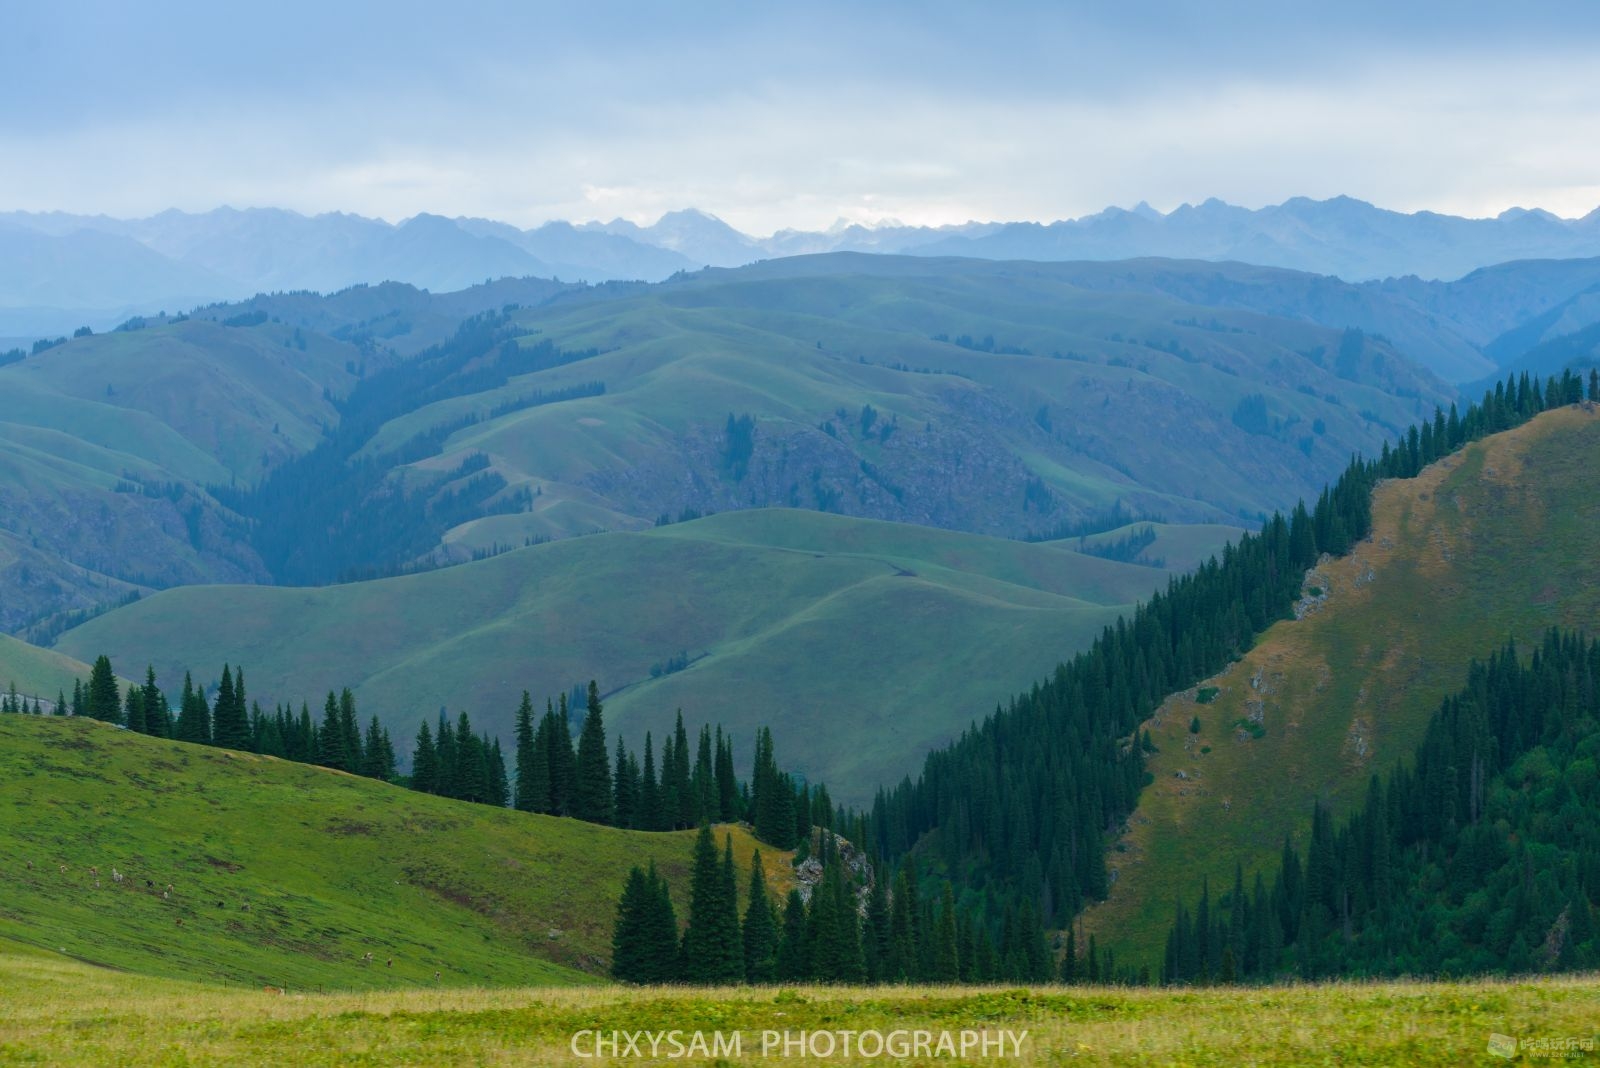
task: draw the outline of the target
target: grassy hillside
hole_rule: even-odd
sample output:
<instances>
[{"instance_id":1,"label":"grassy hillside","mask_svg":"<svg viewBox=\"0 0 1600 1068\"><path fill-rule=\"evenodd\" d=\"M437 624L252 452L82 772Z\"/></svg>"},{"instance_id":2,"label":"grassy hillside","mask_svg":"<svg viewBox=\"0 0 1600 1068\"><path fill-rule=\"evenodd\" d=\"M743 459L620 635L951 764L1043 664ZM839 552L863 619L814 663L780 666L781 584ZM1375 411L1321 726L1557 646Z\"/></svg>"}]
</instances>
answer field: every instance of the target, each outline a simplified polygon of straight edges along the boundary
<instances>
[{"instance_id":1,"label":"grassy hillside","mask_svg":"<svg viewBox=\"0 0 1600 1068\"><path fill-rule=\"evenodd\" d=\"M451 435L442 452L452 462L481 451L508 481L540 490L542 501L515 521L494 520L493 534L459 535L478 545L570 531L572 509L605 526L647 523L688 506L703 510L789 505L996 534L1034 532L1115 506L1184 521L1228 521L1291 503L1337 472L1353 450L1369 450L1451 393L1376 337L1353 338L1314 323L1186 303L1155 293L1086 289L1066 266L839 256L811 258L701 274L649 288L625 287L562 298L516 315L527 344L548 339L567 351L597 349L599 355L514 378L502 387L431 404L393 420L374 437L365 454L376 457L425 431L475 415L480 421ZM494 415L519 399L598 381L605 394ZM748 455L737 454L725 432L729 413L753 417Z\"/></svg>"},{"instance_id":2,"label":"grassy hillside","mask_svg":"<svg viewBox=\"0 0 1600 1068\"><path fill-rule=\"evenodd\" d=\"M71 694L75 680L87 680L90 666L56 651L36 647L6 635L0 634L0 690L8 692L13 686L23 696L38 697L53 702L58 693Z\"/></svg>"},{"instance_id":3,"label":"grassy hillside","mask_svg":"<svg viewBox=\"0 0 1600 1068\"><path fill-rule=\"evenodd\" d=\"M206 486L253 480L284 459L312 446L338 415L330 398L348 390L361 355L355 346L269 322L243 328L193 320L156 322L142 329L82 337L0 368L0 522L15 548L0 547L0 581L11 594L0 607L0 628L13 632L51 612L88 608L114 601L127 589L204 581L251 581L267 577L232 517L213 500Z\"/></svg>"},{"instance_id":4,"label":"grassy hillside","mask_svg":"<svg viewBox=\"0 0 1600 1068\"><path fill-rule=\"evenodd\" d=\"M307 989L574 983L605 972L616 899L629 868L653 856L671 882L681 910L687 903L690 833L649 835L446 800L344 774L263 757L147 738L88 720L7 715L0 725L0 936L102 967L155 975ZM736 857L747 868L754 839L734 828ZM789 871L776 853L768 871Z\"/></svg>"},{"instance_id":5,"label":"grassy hillside","mask_svg":"<svg viewBox=\"0 0 1600 1068\"><path fill-rule=\"evenodd\" d=\"M1600 415L1573 406L1548 412L1523 427L1477 443L1429 468L1417 479L1380 484L1374 499L1374 534L1348 557L1321 565L1308 576L1304 619L1276 624L1240 662L1195 689L1169 698L1146 725L1160 751L1148 763L1154 777L1110 859L1117 876L1108 902L1090 911L1086 923L1139 959L1156 963L1177 894L1191 899L1204 875L1214 888L1230 886L1236 859L1244 864L1246 880L1277 857L1285 834L1307 831L1313 799L1321 798L1342 812L1360 799L1371 775L1411 755L1438 701L1463 686L1470 659L1486 656L1511 636L1532 643L1551 624L1589 630L1600 612L1600 588L1593 580L1593 562L1600 554L1600 501L1588 490L1600 452ZM1195 715L1202 721L1198 735L1188 729Z\"/></svg>"},{"instance_id":6,"label":"grassy hillside","mask_svg":"<svg viewBox=\"0 0 1600 1068\"><path fill-rule=\"evenodd\" d=\"M725 514L637 533L605 534L542 545L435 572L328 588L194 587L165 591L63 634L58 648L80 658L106 652L123 673L153 662L165 686L179 685L185 668L206 679L226 662L243 663L251 695L266 702L307 699L315 706L329 687L353 686L363 711L380 714L406 753L422 717L462 709L510 743L511 719L522 690L554 695L594 676L607 694L608 724L638 748L648 728L659 740L680 706L690 724L719 721L734 731L743 762L759 725L771 724L784 765L828 782L836 797L861 800L919 764L924 753L1090 640L1119 613L1166 582L1169 572L1085 556L1069 549L800 511L762 510ZM692 661L685 670L651 677L681 652ZM1213 529L1198 536L1216 552L1229 530Z\"/></svg>"},{"instance_id":7,"label":"grassy hillside","mask_svg":"<svg viewBox=\"0 0 1600 1068\"><path fill-rule=\"evenodd\" d=\"M919 1059L914 1063L1272 1065L1341 1064L1448 1066L1484 1062L1492 1032L1526 1040L1596 1039L1593 1008L1600 986L1593 978L1512 983L1386 984L1170 991L1116 988L997 989L952 987L745 989L429 990L286 996L123 974L0 943L0 1055L16 1062L149 1064L282 1064L292 1049L296 1065L399 1064L417 1065L597 1063L573 1055L572 1036L579 1031L699 1031L740 1037L740 1056L715 1063L767 1063L760 1055L763 1031L951 1031L1025 1032L1020 1056ZM902 1063L893 1058L844 1055L841 1044L824 1064ZM713 1058L693 1056L680 1063L708 1064Z\"/></svg>"}]
</instances>

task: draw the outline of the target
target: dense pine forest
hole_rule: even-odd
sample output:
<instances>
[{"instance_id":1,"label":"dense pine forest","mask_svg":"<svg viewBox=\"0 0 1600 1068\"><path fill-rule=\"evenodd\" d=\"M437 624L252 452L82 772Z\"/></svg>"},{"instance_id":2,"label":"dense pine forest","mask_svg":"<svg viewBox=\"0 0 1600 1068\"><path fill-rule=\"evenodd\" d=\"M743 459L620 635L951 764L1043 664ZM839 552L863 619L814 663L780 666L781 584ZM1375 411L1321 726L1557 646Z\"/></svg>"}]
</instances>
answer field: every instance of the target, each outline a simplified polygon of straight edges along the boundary
<instances>
[{"instance_id":1,"label":"dense pine forest","mask_svg":"<svg viewBox=\"0 0 1600 1068\"><path fill-rule=\"evenodd\" d=\"M1166 983L1272 981L1288 977L1510 974L1591 969L1600 963L1595 908L1600 898L1600 697L1600 643L1552 630L1526 661L1512 644L1469 669L1465 689L1440 704L1412 761L1371 782L1364 806L1339 824L1318 805L1304 859L1287 840L1278 869L1269 882L1259 873L1248 892L1238 871L1232 889L1214 900L1204 887L1192 910L1180 904L1167 943L1162 977Z\"/></svg>"}]
</instances>

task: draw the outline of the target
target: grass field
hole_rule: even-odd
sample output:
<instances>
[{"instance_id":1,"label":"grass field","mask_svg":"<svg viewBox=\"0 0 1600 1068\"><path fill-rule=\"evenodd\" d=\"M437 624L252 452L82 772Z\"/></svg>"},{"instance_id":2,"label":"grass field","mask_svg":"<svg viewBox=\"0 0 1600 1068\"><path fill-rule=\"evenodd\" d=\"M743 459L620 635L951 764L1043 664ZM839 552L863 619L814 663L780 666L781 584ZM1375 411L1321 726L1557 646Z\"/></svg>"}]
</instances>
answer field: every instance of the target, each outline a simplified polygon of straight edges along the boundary
<instances>
[{"instance_id":1,"label":"grass field","mask_svg":"<svg viewBox=\"0 0 1600 1068\"><path fill-rule=\"evenodd\" d=\"M1326 563L1307 575L1306 588L1326 595L1302 620L1272 626L1240 661L1195 689L1170 697L1146 725L1160 751L1147 764L1154 777L1108 861L1117 874L1109 900L1086 913L1086 927L1117 944L1119 962L1157 964L1178 894L1192 905L1204 876L1216 894L1231 887L1235 860L1243 863L1247 886L1257 870L1272 870L1286 834L1305 834L1315 798L1343 813L1362 798L1370 777L1411 756L1441 698L1462 688L1470 659L1485 657L1511 638L1531 646L1552 624L1593 631L1600 616L1600 585L1594 581L1594 561L1600 557L1600 500L1589 489L1600 452L1600 416L1574 407L1549 412L1519 429L1492 437L1430 467L1418 479L1386 482L1375 493L1373 536L1345 558ZM1199 735L1188 732L1194 716L1202 721Z\"/></svg>"},{"instance_id":2,"label":"grass field","mask_svg":"<svg viewBox=\"0 0 1600 1068\"><path fill-rule=\"evenodd\" d=\"M0 942L0 1059L9 1064L563 1065L606 1062L573 1055L573 1035L587 1031L682 1031L686 1047L694 1032L740 1043L738 1056L684 1058L678 1063L981 1064L1062 1065L1344 1065L1449 1066L1496 1062L1486 1054L1491 1033L1527 1040L1595 1040L1600 981L1594 977L1509 983L1387 984L1166 991L1112 988L989 989L969 988L625 989L432 989L336 994L280 994L129 975ZM832 1058L782 1056L781 1038L762 1056L763 1031L807 1033L810 1050L826 1049L817 1032L877 1032L887 1037L896 1031L924 1030L937 1033L976 1030L1016 1036L1020 1058L845 1057L839 1044Z\"/></svg>"},{"instance_id":3,"label":"grass field","mask_svg":"<svg viewBox=\"0 0 1600 1068\"><path fill-rule=\"evenodd\" d=\"M1057 543L1041 545L798 510L749 510L641 532L596 535L522 549L483 561L413 576L325 588L191 587L165 591L89 622L59 639L61 651L89 660L104 651L121 672L139 674L152 662L165 686L180 686L184 669L207 681L227 662L244 665L250 693L265 702L306 699L315 707L328 689L351 685L364 712L378 713L408 755L421 718L462 709L509 744L514 711L523 688L541 699L594 677L607 695L608 725L639 749L647 729L659 740L681 707L689 724L720 723L734 731L742 766L760 725L773 727L782 764L828 784L836 799L869 802L873 789L918 767L923 755L1088 643L1120 613L1167 582L1169 572L1085 556ZM1232 528L1207 528L1188 538L1217 552ZM686 669L653 678L651 670L683 652L693 661Z\"/></svg>"},{"instance_id":4,"label":"grass field","mask_svg":"<svg viewBox=\"0 0 1600 1068\"><path fill-rule=\"evenodd\" d=\"M75 680L87 680L90 669L88 665L53 650L39 648L7 635L0 634L0 692L9 692L13 687L24 697L38 697L51 702L63 693L69 700Z\"/></svg>"},{"instance_id":5,"label":"grass field","mask_svg":"<svg viewBox=\"0 0 1600 1068\"><path fill-rule=\"evenodd\" d=\"M607 974L616 901L629 868L652 857L670 881L680 913L686 916L692 833L646 834L442 799L326 769L133 734L95 721L0 715L0 939L29 944L102 969L305 990L416 986L574 984ZM785 894L794 877L784 854L764 849L773 888ZM755 841L739 828L724 828L734 836L736 860L747 869Z\"/></svg>"}]
</instances>

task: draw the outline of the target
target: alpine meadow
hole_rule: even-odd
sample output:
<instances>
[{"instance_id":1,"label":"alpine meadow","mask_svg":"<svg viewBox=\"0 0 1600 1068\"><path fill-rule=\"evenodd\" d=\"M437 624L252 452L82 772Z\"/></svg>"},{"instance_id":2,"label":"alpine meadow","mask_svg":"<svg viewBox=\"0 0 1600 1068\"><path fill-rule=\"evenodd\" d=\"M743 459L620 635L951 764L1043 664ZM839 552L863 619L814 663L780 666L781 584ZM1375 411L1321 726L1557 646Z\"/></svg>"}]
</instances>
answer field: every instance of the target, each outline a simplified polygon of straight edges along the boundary
<instances>
[{"instance_id":1,"label":"alpine meadow","mask_svg":"<svg viewBox=\"0 0 1600 1068\"><path fill-rule=\"evenodd\" d=\"M0 489L0 1063L40 1065L881 1064L1410 1065L1594 1060L1600 1033L1600 183L1599 14L1569 0L1470 13L1439 3L1338 10L1084 5L460 5L54 5L21 0L0 39L13 105L0 113Z\"/></svg>"}]
</instances>

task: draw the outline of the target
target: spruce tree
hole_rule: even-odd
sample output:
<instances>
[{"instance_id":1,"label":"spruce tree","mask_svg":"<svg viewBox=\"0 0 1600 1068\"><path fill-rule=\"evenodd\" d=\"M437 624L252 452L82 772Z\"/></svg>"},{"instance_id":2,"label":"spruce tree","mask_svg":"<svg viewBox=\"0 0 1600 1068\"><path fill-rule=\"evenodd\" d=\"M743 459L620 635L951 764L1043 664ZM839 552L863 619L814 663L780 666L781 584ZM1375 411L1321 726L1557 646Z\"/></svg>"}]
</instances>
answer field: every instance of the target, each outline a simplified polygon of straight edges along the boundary
<instances>
[{"instance_id":1,"label":"spruce tree","mask_svg":"<svg viewBox=\"0 0 1600 1068\"><path fill-rule=\"evenodd\" d=\"M386 781L392 773L394 760L387 734L381 726L376 715L373 715L368 726L365 743L362 748L362 760L361 775Z\"/></svg>"},{"instance_id":2,"label":"spruce tree","mask_svg":"<svg viewBox=\"0 0 1600 1068\"><path fill-rule=\"evenodd\" d=\"M699 823L696 812L697 805L691 779L689 745L681 710L679 708L675 725L672 767L673 790L677 800L676 826L682 828L694 827Z\"/></svg>"},{"instance_id":3,"label":"spruce tree","mask_svg":"<svg viewBox=\"0 0 1600 1068\"><path fill-rule=\"evenodd\" d=\"M147 733L147 728L144 709L143 691L141 687L130 686L127 691L124 704L124 723L129 730L141 733Z\"/></svg>"},{"instance_id":4,"label":"spruce tree","mask_svg":"<svg viewBox=\"0 0 1600 1068\"><path fill-rule=\"evenodd\" d=\"M668 983L677 980L677 928L667 884L658 876L652 859L647 873L634 866L620 900L613 936L612 976L622 981L638 984Z\"/></svg>"},{"instance_id":5,"label":"spruce tree","mask_svg":"<svg viewBox=\"0 0 1600 1068\"><path fill-rule=\"evenodd\" d=\"M656 829L666 831L676 829L679 810L678 795L673 773L675 765L675 744L670 732L663 741L659 794L660 815Z\"/></svg>"},{"instance_id":6,"label":"spruce tree","mask_svg":"<svg viewBox=\"0 0 1600 1068\"><path fill-rule=\"evenodd\" d=\"M743 817L738 805L738 785L734 766L731 734L725 738L722 728L719 724L716 735L715 774L718 802L718 816L722 822L733 822Z\"/></svg>"},{"instance_id":7,"label":"spruce tree","mask_svg":"<svg viewBox=\"0 0 1600 1068\"><path fill-rule=\"evenodd\" d=\"M898 874L891 903L890 942L883 977L886 982L908 982L918 978L916 932L913 918L916 910L914 885L906 869L902 868Z\"/></svg>"},{"instance_id":8,"label":"spruce tree","mask_svg":"<svg viewBox=\"0 0 1600 1068\"><path fill-rule=\"evenodd\" d=\"M887 870L875 857L872 865L873 881L869 894L866 921L863 933L863 948L868 981L875 983L884 981L891 956L891 908L889 899Z\"/></svg>"},{"instance_id":9,"label":"spruce tree","mask_svg":"<svg viewBox=\"0 0 1600 1068\"><path fill-rule=\"evenodd\" d=\"M530 693L524 689L515 720L515 733L516 745L514 791L516 808L521 811L540 812L548 805L548 763L544 768L544 780L542 792L534 786L535 744L535 732L532 720L532 705Z\"/></svg>"},{"instance_id":10,"label":"spruce tree","mask_svg":"<svg viewBox=\"0 0 1600 1068\"><path fill-rule=\"evenodd\" d=\"M772 982L776 976L776 962L779 934L775 912L767 890L761 856L758 849L753 855L748 901L742 928L746 981L752 984L763 984Z\"/></svg>"},{"instance_id":11,"label":"spruce tree","mask_svg":"<svg viewBox=\"0 0 1600 1068\"><path fill-rule=\"evenodd\" d=\"M460 799L457 778L459 763L458 740L445 711L441 708L435 732L436 771L434 792L441 796Z\"/></svg>"},{"instance_id":12,"label":"spruce tree","mask_svg":"<svg viewBox=\"0 0 1600 1068\"><path fill-rule=\"evenodd\" d=\"M808 921L806 905L797 887L789 892L785 908L783 932L780 939L776 967L776 978L783 981L802 981L810 977L808 934Z\"/></svg>"},{"instance_id":13,"label":"spruce tree","mask_svg":"<svg viewBox=\"0 0 1600 1068\"><path fill-rule=\"evenodd\" d=\"M318 733L319 747L317 762L322 766L339 770L350 770L346 745L346 736L340 717L340 711L336 695L330 690L326 697L323 719ZM220 721L222 700L221 691L219 691L217 715ZM228 677L225 669L224 677L225 683Z\"/></svg>"},{"instance_id":14,"label":"spruce tree","mask_svg":"<svg viewBox=\"0 0 1600 1068\"><path fill-rule=\"evenodd\" d=\"M240 691L236 688L229 666L225 664L213 710L212 743L218 747L243 750L249 749L251 741L247 710L242 700Z\"/></svg>"},{"instance_id":15,"label":"spruce tree","mask_svg":"<svg viewBox=\"0 0 1600 1068\"><path fill-rule=\"evenodd\" d=\"M943 887L943 898L934 929L932 967L926 979L938 983L954 983L959 977L959 959L954 898L951 886L947 881Z\"/></svg>"},{"instance_id":16,"label":"spruce tree","mask_svg":"<svg viewBox=\"0 0 1600 1068\"><path fill-rule=\"evenodd\" d=\"M144 714L147 732L153 736L165 738L173 736L173 726L167 700L157 685L156 676L152 665L147 665L146 679L143 688Z\"/></svg>"},{"instance_id":17,"label":"spruce tree","mask_svg":"<svg viewBox=\"0 0 1600 1068\"><path fill-rule=\"evenodd\" d=\"M695 799L694 822L713 822L717 817L716 786L712 750L712 736L708 725L702 725L699 737L696 761L691 777L691 784Z\"/></svg>"},{"instance_id":18,"label":"spruce tree","mask_svg":"<svg viewBox=\"0 0 1600 1068\"><path fill-rule=\"evenodd\" d=\"M427 793L437 793L437 781L438 763L434 740L425 719L420 726L413 754L411 782L411 789Z\"/></svg>"},{"instance_id":19,"label":"spruce tree","mask_svg":"<svg viewBox=\"0 0 1600 1068\"><path fill-rule=\"evenodd\" d=\"M603 722L602 709L596 682L591 680L588 689L586 714L578 745L576 764L577 780L573 803L573 816L599 825L614 823L614 803L608 751Z\"/></svg>"},{"instance_id":20,"label":"spruce tree","mask_svg":"<svg viewBox=\"0 0 1600 1068\"><path fill-rule=\"evenodd\" d=\"M645 740L643 766L641 777L636 825L639 829L647 831L659 831L667 829L663 823L662 800L657 781L651 733L647 732Z\"/></svg>"},{"instance_id":21,"label":"spruce tree","mask_svg":"<svg viewBox=\"0 0 1600 1068\"><path fill-rule=\"evenodd\" d=\"M552 716L552 729L550 737L550 758L552 793L552 813L558 815L574 815L574 795L577 777L576 764L570 729L569 707L565 693L559 699L558 708Z\"/></svg>"},{"instance_id":22,"label":"spruce tree","mask_svg":"<svg viewBox=\"0 0 1600 1068\"><path fill-rule=\"evenodd\" d=\"M623 828L637 827L638 789L638 769L624 745L623 739L619 736L617 740L615 772L613 778L613 821L616 826Z\"/></svg>"},{"instance_id":23,"label":"spruce tree","mask_svg":"<svg viewBox=\"0 0 1600 1068\"><path fill-rule=\"evenodd\" d=\"M689 923L684 935L683 950L686 981L714 985L739 982L745 975L736 899L729 893L728 880L731 876L720 862L709 825L702 825L694 850Z\"/></svg>"},{"instance_id":24,"label":"spruce tree","mask_svg":"<svg viewBox=\"0 0 1600 1068\"><path fill-rule=\"evenodd\" d=\"M655 905L653 888L648 885L644 871L635 865L631 870L618 905L612 940L612 976L622 982L641 983L648 981L645 977L649 969L645 961L648 928Z\"/></svg>"},{"instance_id":25,"label":"spruce tree","mask_svg":"<svg viewBox=\"0 0 1600 1068\"><path fill-rule=\"evenodd\" d=\"M853 889L844 881L842 864L825 865L822 882L813 890L808 936L810 955L809 960L811 977L822 982L855 983L865 979L865 965L861 942L859 920Z\"/></svg>"},{"instance_id":26,"label":"spruce tree","mask_svg":"<svg viewBox=\"0 0 1600 1068\"><path fill-rule=\"evenodd\" d=\"M94 661L84 703L86 714L93 718L107 722L118 723L122 721L121 699L117 682L108 657L101 655Z\"/></svg>"},{"instance_id":27,"label":"spruce tree","mask_svg":"<svg viewBox=\"0 0 1600 1068\"><path fill-rule=\"evenodd\" d=\"M532 745L532 755L528 763L528 775L526 787L527 800L525 805L521 801L523 787L519 785L519 805L526 811L545 813L552 812L551 748L554 717L547 704L547 710L534 731Z\"/></svg>"},{"instance_id":28,"label":"spruce tree","mask_svg":"<svg viewBox=\"0 0 1600 1068\"><path fill-rule=\"evenodd\" d=\"M642 956L646 966L644 981L658 983L678 982L682 980L681 951L678 927L668 884L664 878L659 877L652 858L648 867L647 882L654 892L654 904L645 933L645 944Z\"/></svg>"},{"instance_id":29,"label":"spruce tree","mask_svg":"<svg viewBox=\"0 0 1600 1068\"><path fill-rule=\"evenodd\" d=\"M364 757L360 727L358 722L353 694L350 688L346 687L341 690L339 705L339 723L344 735L344 745L346 769L352 772L358 772L363 765Z\"/></svg>"},{"instance_id":30,"label":"spruce tree","mask_svg":"<svg viewBox=\"0 0 1600 1068\"><path fill-rule=\"evenodd\" d=\"M190 674L186 672L180 705L179 719L174 734L181 740L207 745L211 740L210 713L204 694L194 687Z\"/></svg>"},{"instance_id":31,"label":"spruce tree","mask_svg":"<svg viewBox=\"0 0 1600 1068\"><path fill-rule=\"evenodd\" d=\"M497 736L485 747L489 776L487 803L503 808L510 804L510 788L505 759Z\"/></svg>"},{"instance_id":32,"label":"spruce tree","mask_svg":"<svg viewBox=\"0 0 1600 1068\"><path fill-rule=\"evenodd\" d=\"M488 801L490 788L490 776L484 742L473 733L468 712L462 711L458 717L455 733L455 772L453 778L454 798L480 803Z\"/></svg>"}]
</instances>

